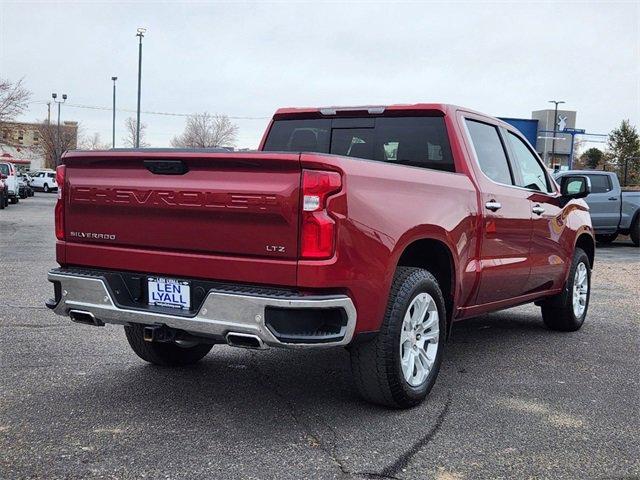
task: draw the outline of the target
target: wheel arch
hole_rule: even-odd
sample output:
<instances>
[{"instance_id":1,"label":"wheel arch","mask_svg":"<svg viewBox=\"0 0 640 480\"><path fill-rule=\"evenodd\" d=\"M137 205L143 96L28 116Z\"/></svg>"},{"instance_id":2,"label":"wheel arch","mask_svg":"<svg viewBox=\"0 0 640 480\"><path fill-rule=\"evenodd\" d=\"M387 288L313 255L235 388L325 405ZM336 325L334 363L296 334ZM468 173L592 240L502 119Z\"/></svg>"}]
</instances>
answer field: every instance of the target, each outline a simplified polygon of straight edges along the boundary
<instances>
[{"instance_id":1,"label":"wheel arch","mask_svg":"<svg viewBox=\"0 0 640 480\"><path fill-rule=\"evenodd\" d=\"M593 268L595 257L595 238L590 234L584 232L577 236L575 247L580 248L587 254L590 263L590 267Z\"/></svg>"},{"instance_id":2,"label":"wheel arch","mask_svg":"<svg viewBox=\"0 0 640 480\"><path fill-rule=\"evenodd\" d=\"M425 237L414 238L405 244L398 256L395 268L402 267L414 267L426 269L435 276L442 290L446 305L447 313L447 333L449 333L452 322L455 307L457 271L456 267L457 263L452 249L444 239L433 236L423 236Z\"/></svg>"}]
</instances>

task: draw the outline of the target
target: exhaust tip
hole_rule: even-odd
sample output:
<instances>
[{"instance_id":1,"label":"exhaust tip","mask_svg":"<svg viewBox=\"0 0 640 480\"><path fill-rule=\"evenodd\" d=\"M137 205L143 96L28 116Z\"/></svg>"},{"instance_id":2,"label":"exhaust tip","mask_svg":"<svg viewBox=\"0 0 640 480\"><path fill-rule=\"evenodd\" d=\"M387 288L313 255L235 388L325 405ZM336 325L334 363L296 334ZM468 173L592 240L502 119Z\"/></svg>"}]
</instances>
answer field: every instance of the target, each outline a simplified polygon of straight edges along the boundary
<instances>
[{"instance_id":1,"label":"exhaust tip","mask_svg":"<svg viewBox=\"0 0 640 480\"><path fill-rule=\"evenodd\" d=\"M261 338L256 335L236 332L231 332L226 335L226 340L228 345L241 348L258 349L265 349L266 347L264 343Z\"/></svg>"},{"instance_id":2,"label":"exhaust tip","mask_svg":"<svg viewBox=\"0 0 640 480\"><path fill-rule=\"evenodd\" d=\"M97 326L104 326L103 322L95 317L91 312L76 310L69 310L69 316L71 320L77 323L88 325Z\"/></svg>"}]
</instances>

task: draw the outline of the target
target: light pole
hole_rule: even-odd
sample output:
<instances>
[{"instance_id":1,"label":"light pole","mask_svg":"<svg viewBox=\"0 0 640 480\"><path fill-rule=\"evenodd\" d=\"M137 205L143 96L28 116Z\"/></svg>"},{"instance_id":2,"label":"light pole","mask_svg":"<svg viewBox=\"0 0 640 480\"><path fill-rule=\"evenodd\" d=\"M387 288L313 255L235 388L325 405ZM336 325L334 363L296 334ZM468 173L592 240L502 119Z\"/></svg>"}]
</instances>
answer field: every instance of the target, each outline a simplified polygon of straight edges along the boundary
<instances>
[{"instance_id":1,"label":"light pole","mask_svg":"<svg viewBox=\"0 0 640 480\"><path fill-rule=\"evenodd\" d=\"M565 103L565 101L560 101L552 100L548 102L550 103L554 103L555 105L554 122L553 132L552 145L552 155L551 159L552 163L553 163L555 156L555 145L557 129L558 113L558 105L561 104Z\"/></svg>"},{"instance_id":2,"label":"light pole","mask_svg":"<svg viewBox=\"0 0 640 480\"><path fill-rule=\"evenodd\" d=\"M57 127L56 141L55 156L56 165L58 165L61 156L60 147L60 130L61 108L61 104L65 102L67 98L67 94L62 94L62 100L60 101L57 100L57 93L52 93L52 97L54 101L58 106Z\"/></svg>"},{"instance_id":3,"label":"light pole","mask_svg":"<svg viewBox=\"0 0 640 480\"><path fill-rule=\"evenodd\" d=\"M141 97L141 80L142 58L142 40L146 32L146 28L138 28L136 36L139 38L139 47L138 70L138 82L137 105L137 111L136 134L136 148L140 148L140 119Z\"/></svg>"},{"instance_id":4,"label":"light pole","mask_svg":"<svg viewBox=\"0 0 640 480\"><path fill-rule=\"evenodd\" d=\"M112 131L112 148L115 148L115 143L116 109L116 82L118 78L118 77L115 76L111 77L111 78L113 82L113 108Z\"/></svg>"}]
</instances>

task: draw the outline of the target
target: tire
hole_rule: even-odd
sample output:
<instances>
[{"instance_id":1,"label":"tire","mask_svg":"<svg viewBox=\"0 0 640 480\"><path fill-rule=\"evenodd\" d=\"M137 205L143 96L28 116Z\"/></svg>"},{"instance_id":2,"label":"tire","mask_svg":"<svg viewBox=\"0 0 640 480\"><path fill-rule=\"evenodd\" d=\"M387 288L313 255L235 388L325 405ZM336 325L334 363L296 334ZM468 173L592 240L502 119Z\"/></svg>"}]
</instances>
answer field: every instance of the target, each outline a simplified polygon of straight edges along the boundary
<instances>
[{"instance_id":1,"label":"tire","mask_svg":"<svg viewBox=\"0 0 640 480\"><path fill-rule=\"evenodd\" d=\"M5 201L6 203L4 196L0 196L0 209L4 209L6 206Z\"/></svg>"},{"instance_id":2,"label":"tire","mask_svg":"<svg viewBox=\"0 0 640 480\"><path fill-rule=\"evenodd\" d=\"M46 182L43 186L43 190L46 194L47 193L51 190L50 189L47 183Z\"/></svg>"},{"instance_id":3,"label":"tire","mask_svg":"<svg viewBox=\"0 0 640 480\"><path fill-rule=\"evenodd\" d=\"M439 371L443 356L446 327L446 311L444 299L436 278L426 270L409 267L399 267L396 272L392 286L387 307L380 331L375 338L366 343L353 345L350 349L351 365L356 386L361 396L369 402L395 408L410 408L422 402L435 383ZM419 317L417 301L421 298L427 299L426 309L428 314L423 314L419 325L426 328L422 330L403 330L409 324L405 320L405 315L412 319L411 312L415 312L415 318ZM422 366L421 358L431 361L430 369L423 369L422 376L418 376L417 366L419 362ZM410 381L403 372L403 355L410 360L404 364L411 366L409 371ZM422 331L422 344L427 348L426 352L419 347L421 338L420 331ZM401 346L401 335L408 337ZM415 354L424 352L425 356L421 357ZM411 361L412 351L415 357Z\"/></svg>"},{"instance_id":4,"label":"tire","mask_svg":"<svg viewBox=\"0 0 640 480\"><path fill-rule=\"evenodd\" d=\"M11 200L11 204L15 204L19 203L19 199L16 195L16 197L12 197Z\"/></svg>"},{"instance_id":5,"label":"tire","mask_svg":"<svg viewBox=\"0 0 640 480\"><path fill-rule=\"evenodd\" d=\"M640 247L640 214L638 214L634 220L630 230L630 236L633 243L635 247Z\"/></svg>"},{"instance_id":6,"label":"tire","mask_svg":"<svg viewBox=\"0 0 640 480\"><path fill-rule=\"evenodd\" d=\"M617 238L618 234L619 233L615 233L611 234L604 234L596 235L596 242L604 244L609 244L613 242Z\"/></svg>"},{"instance_id":7,"label":"tire","mask_svg":"<svg viewBox=\"0 0 640 480\"><path fill-rule=\"evenodd\" d=\"M541 304L542 315L544 323L549 329L559 331L570 332L579 330L582 326L586 317L590 298L591 286L591 271L589 259L585 252L581 248L576 248L567 281L563 289L562 293L550 298ZM583 299L582 303L583 307L581 311L577 311L574 307L574 295L577 295L576 290L576 283L580 278L582 269L581 265L584 266L584 275L586 275L586 292L582 289L584 296L580 295ZM580 297L576 297L577 302Z\"/></svg>"},{"instance_id":8,"label":"tire","mask_svg":"<svg viewBox=\"0 0 640 480\"><path fill-rule=\"evenodd\" d=\"M148 342L143 339L143 325L133 325L124 327L127 339L133 351L142 359L153 364L163 366L184 366L193 364L197 362L207 355L214 345L211 344L198 344L194 346L187 347L183 347L175 343L166 343Z\"/></svg>"}]
</instances>

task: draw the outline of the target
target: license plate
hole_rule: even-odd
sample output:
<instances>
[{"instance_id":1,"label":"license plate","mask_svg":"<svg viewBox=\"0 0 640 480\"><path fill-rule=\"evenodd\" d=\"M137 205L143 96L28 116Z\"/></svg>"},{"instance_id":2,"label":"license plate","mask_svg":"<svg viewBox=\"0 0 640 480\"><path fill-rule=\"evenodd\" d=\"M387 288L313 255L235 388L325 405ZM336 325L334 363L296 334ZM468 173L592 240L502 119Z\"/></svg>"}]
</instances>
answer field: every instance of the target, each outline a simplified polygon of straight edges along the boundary
<instances>
[{"instance_id":1,"label":"license plate","mask_svg":"<svg viewBox=\"0 0 640 480\"><path fill-rule=\"evenodd\" d=\"M188 282L158 277L148 277L148 301L149 305L159 306L189 310L190 308L190 286Z\"/></svg>"}]
</instances>

